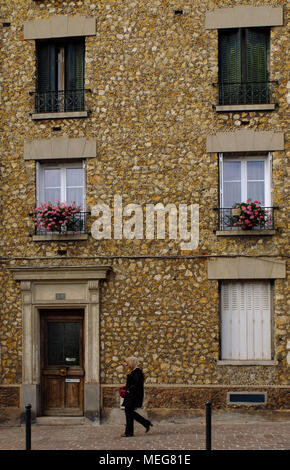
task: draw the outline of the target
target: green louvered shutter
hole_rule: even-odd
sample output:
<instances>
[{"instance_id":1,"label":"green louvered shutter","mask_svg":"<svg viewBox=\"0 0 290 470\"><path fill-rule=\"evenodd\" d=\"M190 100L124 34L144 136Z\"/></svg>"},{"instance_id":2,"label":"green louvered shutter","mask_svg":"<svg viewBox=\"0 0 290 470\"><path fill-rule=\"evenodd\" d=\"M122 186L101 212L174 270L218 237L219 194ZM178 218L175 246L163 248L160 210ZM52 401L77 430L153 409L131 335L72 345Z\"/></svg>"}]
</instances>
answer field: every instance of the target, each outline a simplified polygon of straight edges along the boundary
<instances>
[{"instance_id":1,"label":"green louvered shutter","mask_svg":"<svg viewBox=\"0 0 290 470\"><path fill-rule=\"evenodd\" d=\"M50 112L54 111L55 103L54 97L52 92L56 91L56 53L55 44L51 42L38 42L37 45L37 98L36 96L37 101L36 105L38 112Z\"/></svg>"},{"instance_id":2,"label":"green louvered shutter","mask_svg":"<svg viewBox=\"0 0 290 470\"><path fill-rule=\"evenodd\" d=\"M267 64L268 60L269 40L269 29L261 28L246 28L245 33L245 57L246 79L248 86L248 95L251 94L248 98L252 103L269 103L268 75L268 69Z\"/></svg>"},{"instance_id":3,"label":"green louvered shutter","mask_svg":"<svg viewBox=\"0 0 290 470\"><path fill-rule=\"evenodd\" d=\"M242 77L241 48L241 29L231 29L229 30L220 30L219 33L219 100L220 104L239 104L239 99Z\"/></svg>"},{"instance_id":4,"label":"green louvered shutter","mask_svg":"<svg viewBox=\"0 0 290 470\"><path fill-rule=\"evenodd\" d=\"M66 49L66 89L67 91L66 108L69 111L80 111L84 109L84 41L73 41L68 43Z\"/></svg>"}]
</instances>

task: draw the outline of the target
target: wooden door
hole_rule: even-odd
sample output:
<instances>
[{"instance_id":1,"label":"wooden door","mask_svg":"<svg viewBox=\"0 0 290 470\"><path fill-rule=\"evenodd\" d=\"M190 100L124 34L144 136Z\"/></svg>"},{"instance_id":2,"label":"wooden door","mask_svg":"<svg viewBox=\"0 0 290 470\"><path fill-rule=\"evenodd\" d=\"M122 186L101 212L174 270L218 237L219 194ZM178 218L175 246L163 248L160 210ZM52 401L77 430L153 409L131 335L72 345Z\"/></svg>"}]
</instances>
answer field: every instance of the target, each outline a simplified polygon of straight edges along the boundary
<instances>
[{"instance_id":1,"label":"wooden door","mask_svg":"<svg viewBox=\"0 0 290 470\"><path fill-rule=\"evenodd\" d=\"M83 415L83 386L84 378L83 355L83 312L79 310L69 310L57 311L41 311L41 385L42 411L43 415L52 416L79 416Z\"/></svg>"}]
</instances>

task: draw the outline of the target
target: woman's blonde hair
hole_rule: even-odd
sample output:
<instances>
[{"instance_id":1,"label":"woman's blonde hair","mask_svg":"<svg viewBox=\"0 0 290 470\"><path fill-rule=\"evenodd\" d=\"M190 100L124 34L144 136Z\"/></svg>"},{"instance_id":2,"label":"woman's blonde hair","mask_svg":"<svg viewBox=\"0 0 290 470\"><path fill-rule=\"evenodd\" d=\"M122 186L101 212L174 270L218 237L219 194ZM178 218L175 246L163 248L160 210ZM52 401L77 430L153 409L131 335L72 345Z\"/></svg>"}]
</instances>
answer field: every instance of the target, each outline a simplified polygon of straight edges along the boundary
<instances>
[{"instance_id":1,"label":"woman's blonde hair","mask_svg":"<svg viewBox=\"0 0 290 470\"><path fill-rule=\"evenodd\" d=\"M134 369L138 366L139 362L137 358L133 356L130 357L126 358L125 359L126 363L128 364L129 368L133 370Z\"/></svg>"}]
</instances>

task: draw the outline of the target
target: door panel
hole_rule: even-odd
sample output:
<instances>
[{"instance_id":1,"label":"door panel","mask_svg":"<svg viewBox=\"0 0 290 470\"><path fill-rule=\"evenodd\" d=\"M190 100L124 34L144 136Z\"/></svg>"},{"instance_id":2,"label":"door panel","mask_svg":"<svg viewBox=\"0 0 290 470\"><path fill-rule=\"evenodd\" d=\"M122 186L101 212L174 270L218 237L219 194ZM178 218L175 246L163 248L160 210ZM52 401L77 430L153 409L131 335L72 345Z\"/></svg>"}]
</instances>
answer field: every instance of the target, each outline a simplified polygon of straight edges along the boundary
<instances>
[{"instance_id":1,"label":"door panel","mask_svg":"<svg viewBox=\"0 0 290 470\"><path fill-rule=\"evenodd\" d=\"M49 415L78 416L83 415L83 383L84 379L83 356L83 312L79 310L51 311L41 311L41 363L42 367L41 372L42 377L41 384L42 406L42 411L44 415Z\"/></svg>"}]
</instances>

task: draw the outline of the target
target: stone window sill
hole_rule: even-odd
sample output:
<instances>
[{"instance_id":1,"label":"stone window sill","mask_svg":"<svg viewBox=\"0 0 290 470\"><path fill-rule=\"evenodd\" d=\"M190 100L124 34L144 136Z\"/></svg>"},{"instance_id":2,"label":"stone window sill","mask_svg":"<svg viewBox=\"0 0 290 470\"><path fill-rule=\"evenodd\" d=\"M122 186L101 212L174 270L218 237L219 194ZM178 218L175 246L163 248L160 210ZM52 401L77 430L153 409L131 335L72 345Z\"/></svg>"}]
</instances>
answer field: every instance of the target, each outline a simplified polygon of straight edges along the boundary
<instances>
[{"instance_id":1,"label":"stone window sill","mask_svg":"<svg viewBox=\"0 0 290 470\"><path fill-rule=\"evenodd\" d=\"M273 366L278 365L278 361L276 360L226 360L218 360L217 363L218 366Z\"/></svg>"},{"instance_id":2,"label":"stone window sill","mask_svg":"<svg viewBox=\"0 0 290 470\"><path fill-rule=\"evenodd\" d=\"M79 118L83 118L88 116L88 111L77 111L73 112L66 112L46 113L32 113L32 119L34 120L47 119L52 119Z\"/></svg>"},{"instance_id":3,"label":"stone window sill","mask_svg":"<svg viewBox=\"0 0 290 470\"><path fill-rule=\"evenodd\" d=\"M260 236L258 237L267 236L272 236L276 234L276 230L229 230L225 230L223 231L216 231L216 235L219 236L225 237L232 236Z\"/></svg>"},{"instance_id":4,"label":"stone window sill","mask_svg":"<svg viewBox=\"0 0 290 470\"><path fill-rule=\"evenodd\" d=\"M41 241L39 242L48 241L72 241L87 240L88 238L88 234L74 234L76 235L71 234L65 235L67 234L48 234L44 235L33 235L32 238L33 241Z\"/></svg>"},{"instance_id":5,"label":"stone window sill","mask_svg":"<svg viewBox=\"0 0 290 470\"><path fill-rule=\"evenodd\" d=\"M214 106L216 111L218 112L222 112L249 111L271 111L275 110L276 104L272 103L270 104L251 104L245 105L247 104L239 105L216 105Z\"/></svg>"}]
</instances>

